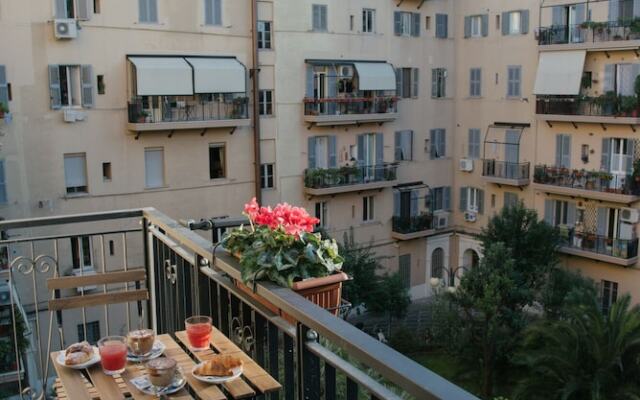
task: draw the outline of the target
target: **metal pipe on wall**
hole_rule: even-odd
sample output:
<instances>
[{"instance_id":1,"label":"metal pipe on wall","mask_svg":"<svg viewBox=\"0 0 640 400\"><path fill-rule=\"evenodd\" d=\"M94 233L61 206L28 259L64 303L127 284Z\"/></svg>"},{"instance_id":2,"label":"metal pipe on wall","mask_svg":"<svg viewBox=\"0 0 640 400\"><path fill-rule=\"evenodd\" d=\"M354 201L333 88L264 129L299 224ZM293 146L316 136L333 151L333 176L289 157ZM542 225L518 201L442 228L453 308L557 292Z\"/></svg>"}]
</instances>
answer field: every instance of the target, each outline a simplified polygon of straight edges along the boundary
<instances>
[{"instance_id":1,"label":"metal pipe on wall","mask_svg":"<svg viewBox=\"0 0 640 400\"><path fill-rule=\"evenodd\" d=\"M259 107L259 66L257 42L257 0L251 0L251 30L252 66L250 71L250 75L252 79L252 102L253 124L254 168L254 179L255 196L258 202L261 203L261 192L260 173L261 165L260 142L261 137Z\"/></svg>"}]
</instances>

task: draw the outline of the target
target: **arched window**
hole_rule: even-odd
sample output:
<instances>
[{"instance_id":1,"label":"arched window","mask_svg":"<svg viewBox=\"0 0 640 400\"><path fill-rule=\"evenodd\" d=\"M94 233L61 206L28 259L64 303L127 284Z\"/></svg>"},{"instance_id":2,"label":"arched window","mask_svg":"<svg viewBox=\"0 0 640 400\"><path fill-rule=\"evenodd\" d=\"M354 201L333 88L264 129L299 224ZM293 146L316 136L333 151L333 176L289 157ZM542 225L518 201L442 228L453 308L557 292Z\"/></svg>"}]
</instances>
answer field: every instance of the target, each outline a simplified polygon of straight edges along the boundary
<instances>
[{"instance_id":1,"label":"arched window","mask_svg":"<svg viewBox=\"0 0 640 400\"><path fill-rule=\"evenodd\" d=\"M468 269L471 269L477 267L479 263L479 256L477 252L472 249L468 249L464 252L463 257L463 266Z\"/></svg>"},{"instance_id":2,"label":"arched window","mask_svg":"<svg viewBox=\"0 0 640 400\"><path fill-rule=\"evenodd\" d=\"M441 248L437 248L432 252L431 263L431 278L443 278L444 266L444 250Z\"/></svg>"}]
</instances>

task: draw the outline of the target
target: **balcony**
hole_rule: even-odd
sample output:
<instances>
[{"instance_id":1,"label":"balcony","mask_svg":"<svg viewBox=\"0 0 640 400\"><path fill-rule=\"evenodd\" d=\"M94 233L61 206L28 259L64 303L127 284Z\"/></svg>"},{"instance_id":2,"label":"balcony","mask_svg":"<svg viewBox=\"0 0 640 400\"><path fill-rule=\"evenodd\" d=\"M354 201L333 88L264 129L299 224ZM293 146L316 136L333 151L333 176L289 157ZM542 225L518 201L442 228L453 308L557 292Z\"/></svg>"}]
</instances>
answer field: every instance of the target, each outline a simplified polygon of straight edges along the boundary
<instances>
[{"instance_id":1,"label":"balcony","mask_svg":"<svg viewBox=\"0 0 640 400\"><path fill-rule=\"evenodd\" d=\"M514 163L489 159L483 159L483 177L486 181L501 185L506 185L520 187L529 185L530 179L530 163Z\"/></svg>"},{"instance_id":2,"label":"balcony","mask_svg":"<svg viewBox=\"0 0 640 400\"><path fill-rule=\"evenodd\" d=\"M397 175L397 163L385 163L380 165L358 166L348 166L337 168L326 168L306 169L304 177L305 193L314 196L319 196L332 195L341 193L358 192L370 190L379 190L392 186L396 183Z\"/></svg>"},{"instance_id":3,"label":"balcony","mask_svg":"<svg viewBox=\"0 0 640 400\"><path fill-rule=\"evenodd\" d=\"M566 236L560 251L566 254L588 258L627 267L637 264L638 259L638 238L627 240L610 238L588 233L577 233L569 230Z\"/></svg>"},{"instance_id":4,"label":"balcony","mask_svg":"<svg viewBox=\"0 0 640 400\"><path fill-rule=\"evenodd\" d=\"M607 94L597 97L576 96L562 97L538 97L536 101L536 113L539 119L550 121L581 123L603 123L626 124L631 125L640 124L640 114L636 96L618 96L614 94Z\"/></svg>"},{"instance_id":5,"label":"balcony","mask_svg":"<svg viewBox=\"0 0 640 400\"><path fill-rule=\"evenodd\" d=\"M304 98L304 121L319 126L347 125L351 124L374 123L381 123L395 120L398 116L397 108L399 99L395 96L377 96L375 97L354 97L324 98L320 99L308 98Z\"/></svg>"},{"instance_id":6,"label":"balcony","mask_svg":"<svg viewBox=\"0 0 640 400\"><path fill-rule=\"evenodd\" d=\"M417 399L450 399L471 400L476 398L343 320L320 308L289 289L266 282L257 283L254 291L296 319L296 325L268 310L236 286L235 282L241 278L239 262L206 239L154 209L139 209L0 222L0 230L9 234L0 244L10 246L10 269L6 271L10 286L15 285L20 304L8 303L12 315L17 315L21 304L35 323L35 338L14 367L19 373L24 365L35 368L16 382L14 393L24 393L29 389L36 398L54 390L48 380L54 374L48 361L50 352L59 350L63 333L66 345L76 341L81 332L87 332L87 320L100 320L102 334L119 334L139 325L152 327L160 334L168 334L175 338L175 333L184 329L184 317L196 314L211 316L215 327L242 347L246 354L283 385L276 397L289 399L320 398L321 387L332 398L366 398L394 400L410 396ZM105 250L107 243L112 241L116 251L112 254L94 254L94 266L97 274L119 271L144 271L144 278L134 286L117 288L107 279L92 293L74 293L78 296L109 296L111 290L128 290L134 294L142 288L150 292L149 300L138 301L138 307L113 304L80 311L49 312L46 301L60 295L58 290L49 289L47 282L49 277L68 275L71 268L70 239L80 233L87 236L97 249ZM130 388L119 385L113 398L131 398ZM86 385L104 387L105 381L94 381L93 373L86 374ZM239 329L252 337L245 339L235 334ZM11 332L19 332L15 323ZM346 359L358 360L357 365Z\"/></svg>"},{"instance_id":7,"label":"balcony","mask_svg":"<svg viewBox=\"0 0 640 400\"><path fill-rule=\"evenodd\" d=\"M142 96L133 98L128 104L128 129L133 132L186 130L187 129L232 128L251 125L248 115L248 99L244 94L234 95L218 95L170 96Z\"/></svg>"},{"instance_id":8,"label":"balcony","mask_svg":"<svg viewBox=\"0 0 640 400\"><path fill-rule=\"evenodd\" d=\"M640 45L640 30L637 21L620 21L598 22L588 21L578 25L561 25L544 27L540 28L538 41L540 46L548 46L554 49L573 49L596 50L636 48Z\"/></svg>"},{"instance_id":9,"label":"balcony","mask_svg":"<svg viewBox=\"0 0 640 400\"><path fill-rule=\"evenodd\" d=\"M575 197L627 204L640 200L640 185L632 175L622 176L602 171L571 170L564 168L550 167L543 165L535 166L534 177L534 187L545 192Z\"/></svg>"},{"instance_id":10,"label":"balcony","mask_svg":"<svg viewBox=\"0 0 640 400\"><path fill-rule=\"evenodd\" d=\"M430 235L435 233L434 215L425 213L420 215L407 217L393 216L392 221L392 238L399 240L410 240Z\"/></svg>"}]
</instances>

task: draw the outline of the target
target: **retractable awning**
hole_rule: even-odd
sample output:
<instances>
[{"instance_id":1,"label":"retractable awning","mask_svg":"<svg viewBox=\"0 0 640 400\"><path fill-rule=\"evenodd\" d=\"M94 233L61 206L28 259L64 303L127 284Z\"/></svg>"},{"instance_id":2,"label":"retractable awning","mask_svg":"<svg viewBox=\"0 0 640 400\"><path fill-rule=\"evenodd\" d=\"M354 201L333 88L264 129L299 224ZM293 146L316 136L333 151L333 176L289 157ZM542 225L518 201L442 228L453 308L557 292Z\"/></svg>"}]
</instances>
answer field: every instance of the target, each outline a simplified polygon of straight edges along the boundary
<instances>
[{"instance_id":1,"label":"retractable awning","mask_svg":"<svg viewBox=\"0 0 640 400\"><path fill-rule=\"evenodd\" d=\"M539 61L534 90L533 94L540 95L579 95L586 54L586 51L552 51L540 53Z\"/></svg>"},{"instance_id":2,"label":"retractable awning","mask_svg":"<svg viewBox=\"0 0 640 400\"><path fill-rule=\"evenodd\" d=\"M246 70L244 65L234 58L216 58L194 57L186 57L186 61L193 67L194 85L194 93L237 93L246 92Z\"/></svg>"},{"instance_id":3,"label":"retractable awning","mask_svg":"<svg viewBox=\"0 0 640 400\"><path fill-rule=\"evenodd\" d=\"M193 74L191 66L181 57L130 57L129 60L136 66L136 92L138 96L155 95L193 95Z\"/></svg>"},{"instance_id":4,"label":"retractable awning","mask_svg":"<svg viewBox=\"0 0 640 400\"><path fill-rule=\"evenodd\" d=\"M358 74L359 90L396 90L396 79L394 70L391 64L383 62L354 62L354 66Z\"/></svg>"}]
</instances>

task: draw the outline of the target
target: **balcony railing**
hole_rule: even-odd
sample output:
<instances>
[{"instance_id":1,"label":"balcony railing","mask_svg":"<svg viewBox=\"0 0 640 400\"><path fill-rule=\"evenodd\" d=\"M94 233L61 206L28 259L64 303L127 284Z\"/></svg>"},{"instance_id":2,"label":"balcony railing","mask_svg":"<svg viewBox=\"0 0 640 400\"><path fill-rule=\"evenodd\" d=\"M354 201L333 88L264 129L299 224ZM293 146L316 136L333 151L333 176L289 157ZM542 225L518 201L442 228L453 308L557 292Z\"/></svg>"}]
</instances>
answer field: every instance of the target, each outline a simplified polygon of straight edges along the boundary
<instances>
[{"instance_id":1,"label":"balcony railing","mask_svg":"<svg viewBox=\"0 0 640 400\"><path fill-rule=\"evenodd\" d=\"M632 21L625 21L595 22L589 21L578 25L563 25L546 27L540 28L539 35L539 45L569 44L590 43L595 43L615 41L636 40L640 40L640 32L639 25Z\"/></svg>"},{"instance_id":2,"label":"balcony railing","mask_svg":"<svg viewBox=\"0 0 640 400\"><path fill-rule=\"evenodd\" d=\"M619 239L606 237L588 233L578 233L571 230L566 233L563 242L563 247L573 249L589 252L599 255L612 257L626 260L634 258L638 256L638 238L630 239Z\"/></svg>"},{"instance_id":3,"label":"balcony railing","mask_svg":"<svg viewBox=\"0 0 640 400\"><path fill-rule=\"evenodd\" d=\"M395 216L392 217L392 231L401 234L408 234L431 230L434 229L434 222L433 215L424 213L420 215L407 217Z\"/></svg>"},{"instance_id":4,"label":"balcony railing","mask_svg":"<svg viewBox=\"0 0 640 400\"><path fill-rule=\"evenodd\" d=\"M304 98L304 112L306 116L331 116L369 114L390 114L397 113L398 96L378 96L376 97L356 97L324 98L320 99L308 98Z\"/></svg>"},{"instance_id":5,"label":"balcony railing","mask_svg":"<svg viewBox=\"0 0 640 400\"><path fill-rule=\"evenodd\" d=\"M614 117L627 117L638 118L640 111L637 101L636 96L603 95L599 97L538 97L536 101L536 113L543 115L591 116Z\"/></svg>"},{"instance_id":6,"label":"balcony railing","mask_svg":"<svg viewBox=\"0 0 640 400\"><path fill-rule=\"evenodd\" d=\"M304 182L306 188L310 188L317 189L366 184L378 182L393 181L397 179L397 163L383 163L385 164L362 166L349 166L337 168L318 169L318 168L305 170L305 175Z\"/></svg>"},{"instance_id":7,"label":"balcony railing","mask_svg":"<svg viewBox=\"0 0 640 400\"><path fill-rule=\"evenodd\" d=\"M177 122L212 121L235 119L248 119L248 98L243 95L226 95L171 96L155 96L137 97L128 103L128 119L130 123L150 123Z\"/></svg>"},{"instance_id":8,"label":"balcony railing","mask_svg":"<svg viewBox=\"0 0 640 400\"><path fill-rule=\"evenodd\" d=\"M509 180L528 180L530 175L530 162L520 163L515 163L490 159L483 159L483 176L498 178Z\"/></svg>"},{"instance_id":9,"label":"balcony railing","mask_svg":"<svg viewBox=\"0 0 640 400\"><path fill-rule=\"evenodd\" d=\"M618 175L603 171L596 171L574 170L563 168L544 166L535 166L534 179L535 183L547 185L598 192L636 196L640 196L640 185L632 175Z\"/></svg>"},{"instance_id":10,"label":"balcony railing","mask_svg":"<svg viewBox=\"0 0 640 400\"><path fill-rule=\"evenodd\" d=\"M206 239L154 209L140 209L0 222L0 231L8 233L8 239L0 241L0 246L10 246L9 269L3 272L17 292L20 303L10 300L11 315L17 316L21 304L29 315L34 334L30 343L34 352L13 348L12 352L24 354L14 368L28 372L16 381L15 392L40 396L50 391L51 361L49 353L77 341L81 331L86 338L88 321L99 321L103 335L118 334L140 325L154 327L158 333L172 334L184 328L184 317L197 314L211 316L216 327L243 347L247 354L283 385L282 392L269 398L301 399L320 399L323 391L327 398L346 398L399 399L407 394L417 399L477 399L472 395L442 378L341 319L320 308L289 289L266 282L256 284L254 291L296 320L295 325L268 310L238 288L236 283L241 279L240 266L236 259ZM151 300L138 303L138 307L124 307L120 304L49 313L46 300L60 296L60 292L47 289L48 278L69 275L72 269L69 241L79 235L88 237L95 253L91 256L96 274L139 268L146 270L146 280L139 286L123 290L148 289ZM116 289L106 284L73 295L85 296ZM234 334L238 329L251 337L246 340ZM13 324L12 333L23 334Z\"/></svg>"}]
</instances>

